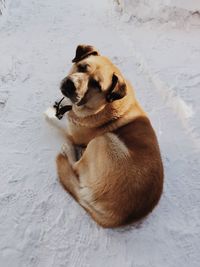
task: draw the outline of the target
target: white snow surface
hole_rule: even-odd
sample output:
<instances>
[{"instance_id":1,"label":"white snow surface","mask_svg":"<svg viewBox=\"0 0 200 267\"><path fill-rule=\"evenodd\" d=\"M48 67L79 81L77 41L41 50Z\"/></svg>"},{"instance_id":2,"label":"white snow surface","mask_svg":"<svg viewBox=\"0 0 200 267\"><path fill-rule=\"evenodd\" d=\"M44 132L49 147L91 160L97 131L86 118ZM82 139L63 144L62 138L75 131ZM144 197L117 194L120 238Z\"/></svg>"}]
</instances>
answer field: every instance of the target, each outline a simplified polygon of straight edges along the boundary
<instances>
[{"instance_id":1,"label":"white snow surface","mask_svg":"<svg viewBox=\"0 0 200 267\"><path fill-rule=\"evenodd\" d=\"M5 1L4 0L0 0L0 15L2 15L5 8Z\"/></svg>"},{"instance_id":2,"label":"white snow surface","mask_svg":"<svg viewBox=\"0 0 200 267\"><path fill-rule=\"evenodd\" d=\"M200 25L200 19L199 21L200 11L200 1L198 0L155 0L115 0L119 7L119 8L123 13L125 20L134 20L138 22L144 22L155 21L160 23L164 23L169 22L173 25L173 24L186 25L189 23L197 24ZM191 15L193 17L191 20ZM196 17L196 19L193 18Z\"/></svg>"},{"instance_id":3,"label":"white snow surface","mask_svg":"<svg viewBox=\"0 0 200 267\"><path fill-rule=\"evenodd\" d=\"M178 10L175 21L170 13L173 7L163 21L155 12L153 20L144 19L142 9L138 7L137 19L128 15L117 2L104 0L99 1L87 0L82 1L64 0L43 0L33 1L11 0L6 13L0 16L0 178L0 267L108 267L113 266L122 267L200 267L200 103L200 18L196 1L176 1ZM43 111L53 104L54 100L60 97L59 84L69 69L78 43L87 43L95 46L118 65L125 75L133 84L138 98L151 119L159 140L165 171L165 180L163 196L157 207L142 223L120 229L103 229L95 224L82 208L65 192L59 183L55 168L55 157L64 141L60 133L45 121ZM140 1L149 4L154 3L154 10L160 7L161 1ZM138 1L127 1L129 7L133 10ZM183 24L186 8L192 10ZM185 2L190 2L190 7L184 6ZM167 1L162 3L168 7Z\"/></svg>"}]
</instances>

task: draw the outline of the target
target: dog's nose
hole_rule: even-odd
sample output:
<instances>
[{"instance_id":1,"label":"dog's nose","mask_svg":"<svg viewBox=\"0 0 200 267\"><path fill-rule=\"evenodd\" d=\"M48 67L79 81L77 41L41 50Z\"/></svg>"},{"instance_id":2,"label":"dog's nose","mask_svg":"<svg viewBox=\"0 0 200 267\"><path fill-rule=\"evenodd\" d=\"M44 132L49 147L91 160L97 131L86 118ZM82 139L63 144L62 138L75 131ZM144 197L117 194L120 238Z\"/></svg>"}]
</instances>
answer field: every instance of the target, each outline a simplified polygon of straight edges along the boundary
<instances>
[{"instance_id":1,"label":"dog's nose","mask_svg":"<svg viewBox=\"0 0 200 267\"><path fill-rule=\"evenodd\" d=\"M67 79L62 83L61 90L63 94L64 95L69 98L75 98L76 96L76 88L72 80L71 79Z\"/></svg>"}]
</instances>

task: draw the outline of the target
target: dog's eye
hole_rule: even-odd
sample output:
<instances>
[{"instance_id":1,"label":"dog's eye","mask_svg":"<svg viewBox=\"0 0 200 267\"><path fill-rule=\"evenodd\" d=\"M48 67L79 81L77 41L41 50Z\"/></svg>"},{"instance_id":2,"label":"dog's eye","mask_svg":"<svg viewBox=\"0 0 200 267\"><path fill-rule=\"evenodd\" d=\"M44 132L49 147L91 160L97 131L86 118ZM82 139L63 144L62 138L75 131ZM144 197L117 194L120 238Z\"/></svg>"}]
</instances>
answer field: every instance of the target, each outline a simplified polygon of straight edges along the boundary
<instances>
[{"instance_id":1,"label":"dog's eye","mask_svg":"<svg viewBox=\"0 0 200 267\"><path fill-rule=\"evenodd\" d=\"M89 86L100 91L101 91L101 87L100 83L96 80L95 79L91 79L89 83Z\"/></svg>"},{"instance_id":2,"label":"dog's eye","mask_svg":"<svg viewBox=\"0 0 200 267\"><path fill-rule=\"evenodd\" d=\"M82 65L84 64L80 65L78 65L78 72L87 72L88 65L86 64Z\"/></svg>"}]
</instances>

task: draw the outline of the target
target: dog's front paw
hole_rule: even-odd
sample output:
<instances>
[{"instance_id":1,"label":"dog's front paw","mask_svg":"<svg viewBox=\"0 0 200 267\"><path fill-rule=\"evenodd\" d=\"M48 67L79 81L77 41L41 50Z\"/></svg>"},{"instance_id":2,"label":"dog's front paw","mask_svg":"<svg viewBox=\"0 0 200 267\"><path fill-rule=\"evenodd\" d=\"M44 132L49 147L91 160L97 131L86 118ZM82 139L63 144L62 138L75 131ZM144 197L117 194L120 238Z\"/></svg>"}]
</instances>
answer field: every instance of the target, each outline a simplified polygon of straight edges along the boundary
<instances>
[{"instance_id":1,"label":"dog's front paw","mask_svg":"<svg viewBox=\"0 0 200 267\"><path fill-rule=\"evenodd\" d=\"M57 122L58 118L56 116L56 109L54 107L51 107L47 108L47 109L44 113L46 119L50 121L52 121L56 120Z\"/></svg>"},{"instance_id":2,"label":"dog's front paw","mask_svg":"<svg viewBox=\"0 0 200 267\"><path fill-rule=\"evenodd\" d=\"M68 158L69 162L72 164L74 163L76 158L75 157L75 150L73 144L69 141L67 141L62 145L61 150L62 155L63 155Z\"/></svg>"},{"instance_id":3,"label":"dog's front paw","mask_svg":"<svg viewBox=\"0 0 200 267\"><path fill-rule=\"evenodd\" d=\"M68 157L71 152L71 149L69 145L70 144L64 143L61 148L61 154L66 157Z\"/></svg>"}]
</instances>

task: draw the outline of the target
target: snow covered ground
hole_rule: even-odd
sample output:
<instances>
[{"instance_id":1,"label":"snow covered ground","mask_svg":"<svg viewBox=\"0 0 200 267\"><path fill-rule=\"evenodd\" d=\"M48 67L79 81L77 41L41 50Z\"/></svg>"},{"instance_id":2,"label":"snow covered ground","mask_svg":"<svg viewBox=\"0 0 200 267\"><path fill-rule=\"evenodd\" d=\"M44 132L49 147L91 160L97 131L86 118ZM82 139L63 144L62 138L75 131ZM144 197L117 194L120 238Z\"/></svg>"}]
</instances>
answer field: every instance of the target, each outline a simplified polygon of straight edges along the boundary
<instances>
[{"instance_id":1,"label":"snow covered ground","mask_svg":"<svg viewBox=\"0 0 200 267\"><path fill-rule=\"evenodd\" d=\"M113 1L103 0L99 1L87 0L82 1L64 0L42 0L36 1L8 0L7 10L0 17L0 173L0 267L108 267L112 266L135 267L199 267L200 261L200 109L200 21L198 1L181 1L176 0L176 6L170 5L172 1ZM165 183L163 196L158 206L143 223L123 229L113 230L106 230L99 227L89 218L85 212L62 188L57 180L54 159L64 140L55 129L47 124L42 113L59 95L59 84L69 68L78 43L86 43L94 45L105 55L109 56L123 71L125 75L134 85L138 98L149 115L158 135L165 168ZM166 17L159 15L161 10ZM154 7L150 13L148 7Z\"/></svg>"}]
</instances>

